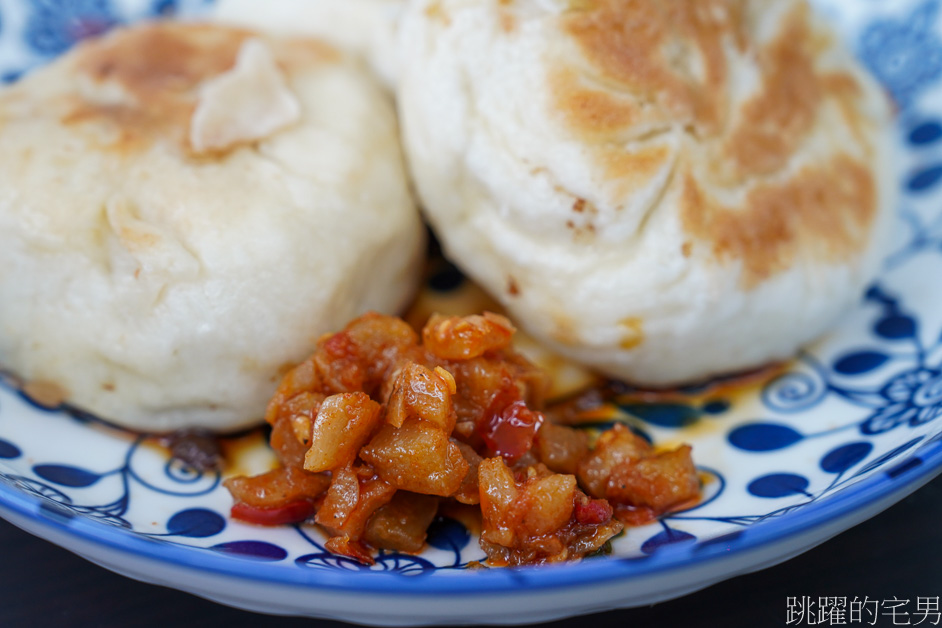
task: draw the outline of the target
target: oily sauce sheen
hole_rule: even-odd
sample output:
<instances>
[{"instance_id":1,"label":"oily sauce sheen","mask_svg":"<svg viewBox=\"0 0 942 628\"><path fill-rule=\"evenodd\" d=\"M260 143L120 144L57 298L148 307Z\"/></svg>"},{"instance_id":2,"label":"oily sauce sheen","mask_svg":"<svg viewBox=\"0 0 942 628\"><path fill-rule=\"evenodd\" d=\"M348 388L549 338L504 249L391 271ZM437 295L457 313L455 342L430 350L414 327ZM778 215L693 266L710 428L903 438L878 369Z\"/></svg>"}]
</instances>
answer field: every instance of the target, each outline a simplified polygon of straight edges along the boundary
<instances>
[{"instance_id":1,"label":"oily sauce sheen","mask_svg":"<svg viewBox=\"0 0 942 628\"><path fill-rule=\"evenodd\" d=\"M233 517L256 524L275 525L310 520L328 533L327 549L371 565L373 550L422 551L428 526L438 514L470 507L480 510L480 542L490 566L538 564L577 559L600 550L627 525L643 524L667 511L697 501L700 488L689 446L657 452L644 440L620 424L600 436L592 449L583 431L549 421L544 411L549 382L546 374L510 348L515 329L505 317L487 312L466 317L432 315L420 335L402 319L369 313L353 321L341 332L321 338L312 356L286 374L268 408L266 418L272 427L271 444L283 466L258 476L229 478L225 484L234 497Z\"/></svg>"}]
</instances>

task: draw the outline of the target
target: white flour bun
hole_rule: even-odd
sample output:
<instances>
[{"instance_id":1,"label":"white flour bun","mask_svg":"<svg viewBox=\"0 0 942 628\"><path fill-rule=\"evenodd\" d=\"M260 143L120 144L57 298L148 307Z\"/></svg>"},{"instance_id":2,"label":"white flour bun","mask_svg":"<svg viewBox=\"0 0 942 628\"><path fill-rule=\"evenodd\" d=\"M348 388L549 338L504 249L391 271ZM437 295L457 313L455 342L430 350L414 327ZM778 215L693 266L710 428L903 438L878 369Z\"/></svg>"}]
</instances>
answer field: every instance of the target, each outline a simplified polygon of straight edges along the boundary
<instances>
[{"instance_id":1,"label":"white flour bun","mask_svg":"<svg viewBox=\"0 0 942 628\"><path fill-rule=\"evenodd\" d=\"M0 364L28 380L51 381L65 390L69 401L124 426L155 432L190 426L230 431L259 422L283 368L306 357L321 334L341 328L351 318L369 309L392 313L404 307L412 296L424 250L424 230L408 190L392 107L369 73L330 46L306 40L273 39L226 27L168 24L135 27L86 44L0 93L0 324Z\"/></svg>"},{"instance_id":2,"label":"white flour bun","mask_svg":"<svg viewBox=\"0 0 942 628\"><path fill-rule=\"evenodd\" d=\"M877 270L893 204L894 177L889 138L891 111L883 92L802 1L792 0L481 0L419 0L410 3L400 23L401 71L398 94L406 150L422 202L447 254L505 305L518 324L556 350L617 377L648 385L670 385L782 360L829 329L857 298Z\"/></svg>"}]
</instances>

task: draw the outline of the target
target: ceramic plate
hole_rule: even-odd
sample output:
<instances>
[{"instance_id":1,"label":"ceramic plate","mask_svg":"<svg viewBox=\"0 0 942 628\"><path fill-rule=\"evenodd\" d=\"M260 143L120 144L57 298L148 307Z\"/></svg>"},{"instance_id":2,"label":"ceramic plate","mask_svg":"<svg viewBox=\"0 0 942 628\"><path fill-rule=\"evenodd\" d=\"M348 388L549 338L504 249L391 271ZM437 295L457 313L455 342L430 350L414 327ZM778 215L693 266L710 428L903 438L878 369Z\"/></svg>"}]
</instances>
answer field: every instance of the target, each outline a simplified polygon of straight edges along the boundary
<instances>
[{"instance_id":1,"label":"ceramic plate","mask_svg":"<svg viewBox=\"0 0 942 628\"><path fill-rule=\"evenodd\" d=\"M820 0L817 5L898 101L899 180L902 192L894 247L877 282L829 338L805 350L791 365L749 383L692 390L654 404L623 397L614 413L660 443L691 441L705 484L705 498L696 508L671 514L616 539L613 555L551 568L475 570L465 566L484 557L473 535L456 520L439 519L431 527L427 551L418 556L382 552L372 569L324 551L323 536L314 527L257 528L228 519L230 500L218 472L201 473L173 459L155 438L118 431L69 406L45 407L19 389L13 377L0 378L0 515L21 527L117 572L251 610L332 618L374 624L500 623L533 622L616 607L648 604L684 594L738 574L767 567L802 552L891 505L942 471L942 140L942 17L938 0L887 2ZM0 0L0 74L8 81L68 48L76 39L146 15L200 11L206 2L87 0ZM228 456L243 470L267 464L269 454L256 434L227 440ZM456 290L455 282L436 282L440 290Z\"/></svg>"}]
</instances>

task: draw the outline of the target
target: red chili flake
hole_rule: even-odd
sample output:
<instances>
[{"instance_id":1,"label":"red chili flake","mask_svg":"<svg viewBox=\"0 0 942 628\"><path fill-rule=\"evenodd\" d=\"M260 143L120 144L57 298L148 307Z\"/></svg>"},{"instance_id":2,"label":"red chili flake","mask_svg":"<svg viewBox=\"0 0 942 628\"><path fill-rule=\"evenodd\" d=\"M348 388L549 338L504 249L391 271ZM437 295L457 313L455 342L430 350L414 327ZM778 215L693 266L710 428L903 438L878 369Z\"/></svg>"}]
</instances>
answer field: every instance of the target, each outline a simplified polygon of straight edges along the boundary
<instances>
[{"instance_id":1,"label":"red chili flake","mask_svg":"<svg viewBox=\"0 0 942 628\"><path fill-rule=\"evenodd\" d=\"M535 437L544 419L541 413L530 410L523 401L515 398L517 394L515 388L503 390L495 396L488 409L487 417L483 426L482 435L486 445L493 454L501 456L511 463L519 459L531 449Z\"/></svg>"},{"instance_id":2,"label":"red chili flake","mask_svg":"<svg viewBox=\"0 0 942 628\"><path fill-rule=\"evenodd\" d=\"M236 519L259 525L273 526L301 522L313 516L316 510L315 506L310 502L305 500L299 500L279 507L269 508L261 508L248 505L240 502L233 505L231 509L231 516Z\"/></svg>"},{"instance_id":3,"label":"red chili flake","mask_svg":"<svg viewBox=\"0 0 942 628\"><path fill-rule=\"evenodd\" d=\"M577 522L583 525L597 525L610 521L613 515L613 509L606 499L598 499L585 498L583 499L577 499L575 504L574 515Z\"/></svg>"}]
</instances>

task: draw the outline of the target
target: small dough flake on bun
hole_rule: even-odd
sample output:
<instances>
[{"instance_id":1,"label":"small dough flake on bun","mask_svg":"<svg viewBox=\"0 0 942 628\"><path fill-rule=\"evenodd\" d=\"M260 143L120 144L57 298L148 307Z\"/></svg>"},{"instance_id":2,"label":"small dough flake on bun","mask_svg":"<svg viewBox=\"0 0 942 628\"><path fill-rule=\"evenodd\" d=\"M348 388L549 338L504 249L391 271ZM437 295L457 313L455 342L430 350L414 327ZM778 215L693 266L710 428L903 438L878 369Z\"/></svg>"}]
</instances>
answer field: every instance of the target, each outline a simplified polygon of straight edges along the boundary
<instances>
[{"instance_id":1,"label":"small dough flake on bun","mask_svg":"<svg viewBox=\"0 0 942 628\"><path fill-rule=\"evenodd\" d=\"M397 70L396 27L407 0L264 0L216 0L212 12L213 18L219 22L285 34L313 36L328 42L365 60L387 87L394 86Z\"/></svg>"},{"instance_id":2,"label":"small dough flake on bun","mask_svg":"<svg viewBox=\"0 0 942 628\"><path fill-rule=\"evenodd\" d=\"M311 40L276 38L218 26L159 23L118 31L80 47L0 93L0 356L0 364L26 380L52 382L64 390L69 402L121 425L153 432L196 426L225 432L258 423L284 369L306 358L319 337L367 310L399 312L412 297L424 253L424 229L408 190L393 107L369 73L331 46Z\"/></svg>"},{"instance_id":3,"label":"small dough flake on bun","mask_svg":"<svg viewBox=\"0 0 942 628\"><path fill-rule=\"evenodd\" d=\"M518 324L556 350L611 375L646 385L665 386L755 367L791 356L800 346L823 335L858 298L878 268L893 208L894 173L890 143L891 108L885 95L802 0L416 0L401 17L399 104L405 146L420 198L447 254L505 305Z\"/></svg>"}]
</instances>

